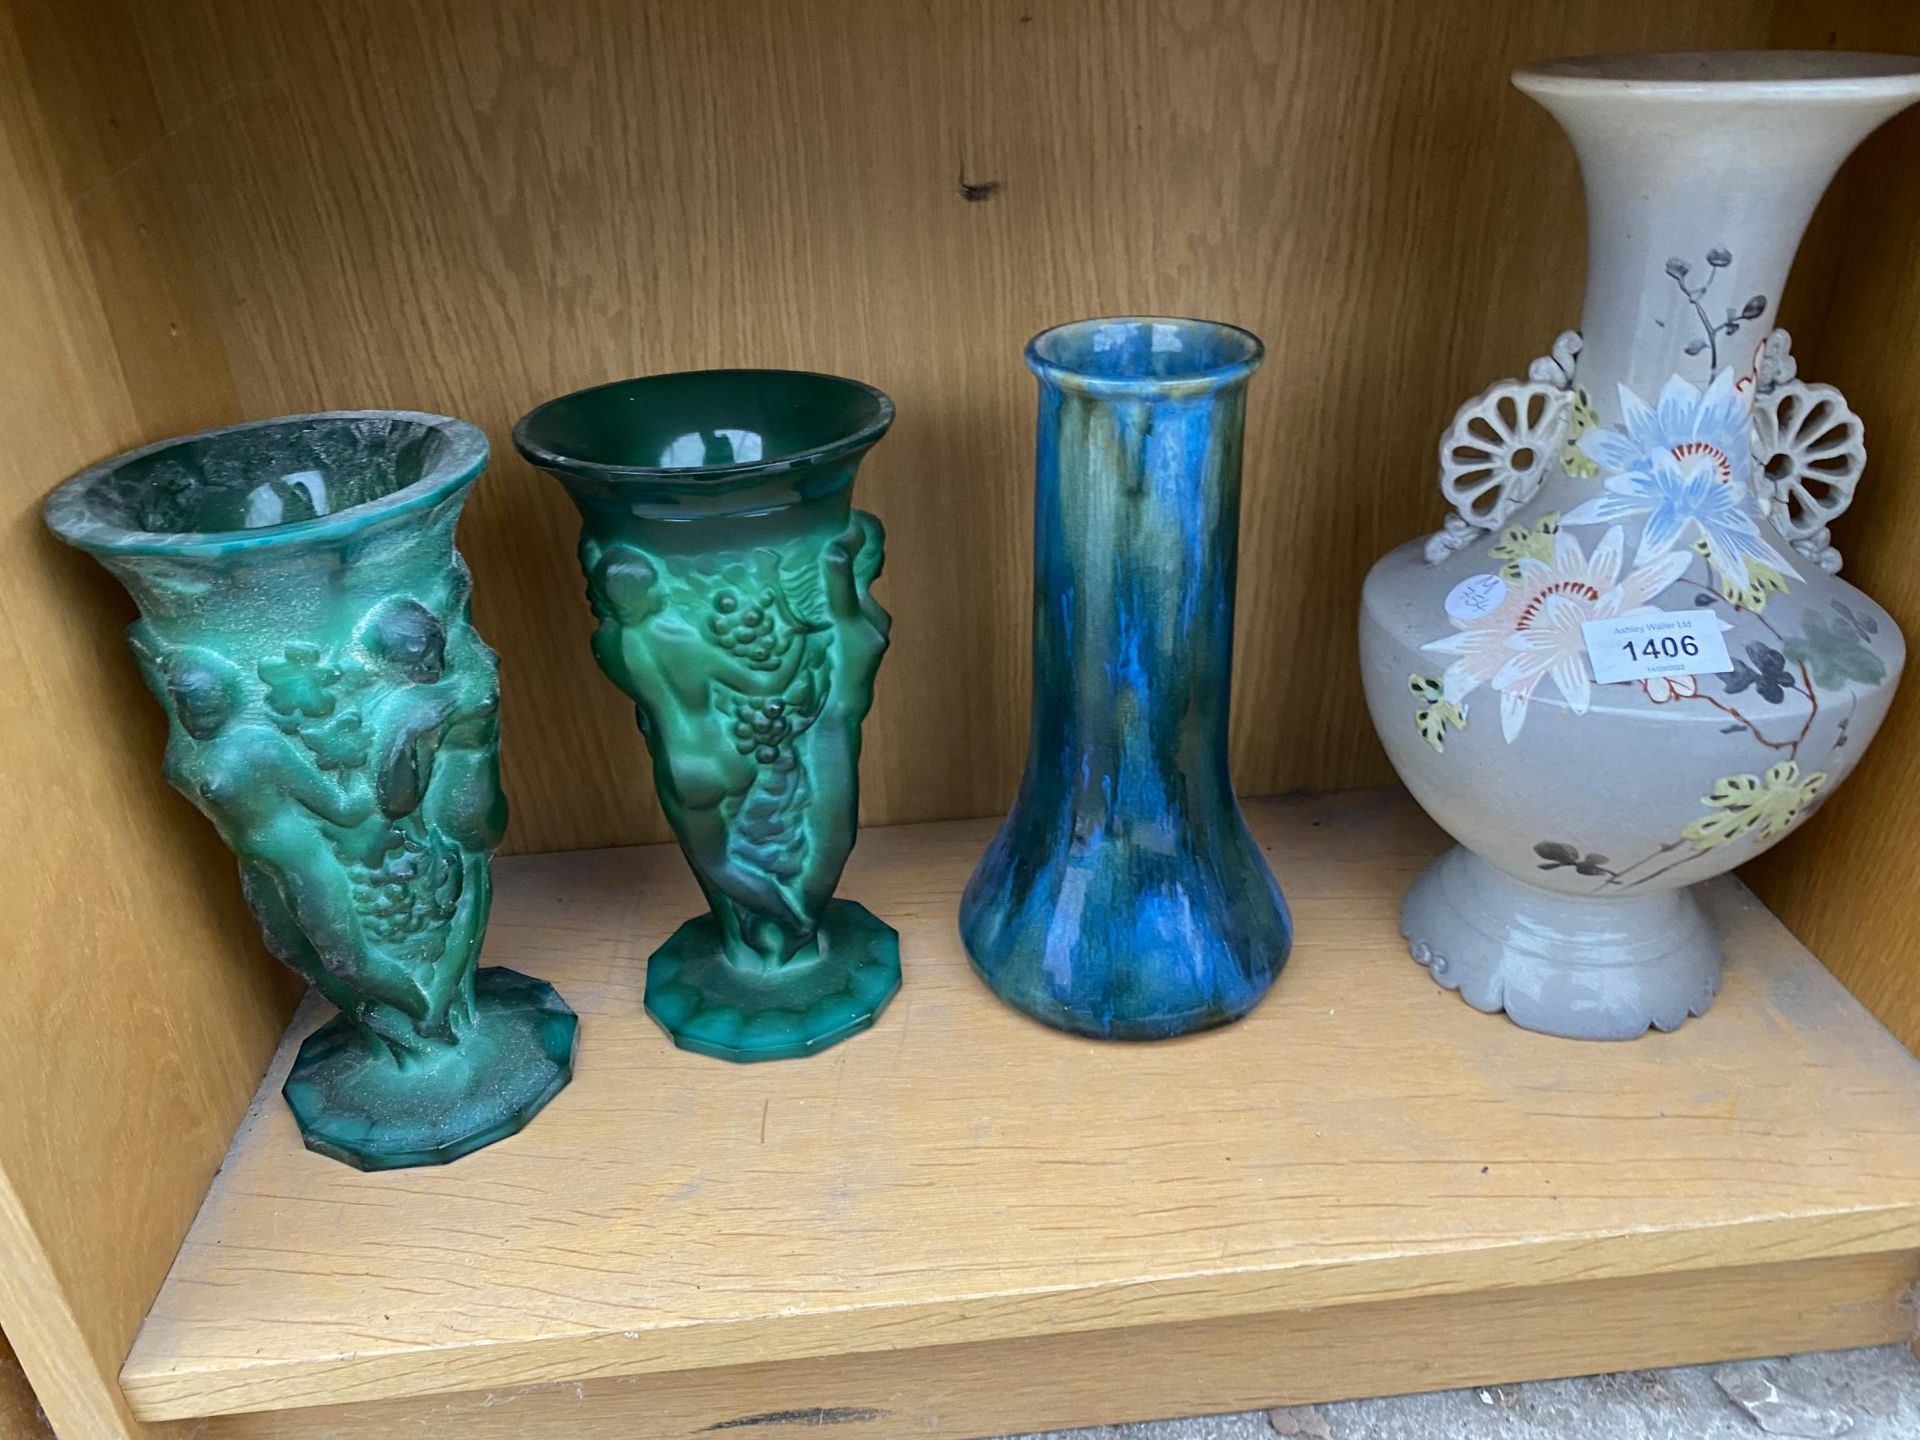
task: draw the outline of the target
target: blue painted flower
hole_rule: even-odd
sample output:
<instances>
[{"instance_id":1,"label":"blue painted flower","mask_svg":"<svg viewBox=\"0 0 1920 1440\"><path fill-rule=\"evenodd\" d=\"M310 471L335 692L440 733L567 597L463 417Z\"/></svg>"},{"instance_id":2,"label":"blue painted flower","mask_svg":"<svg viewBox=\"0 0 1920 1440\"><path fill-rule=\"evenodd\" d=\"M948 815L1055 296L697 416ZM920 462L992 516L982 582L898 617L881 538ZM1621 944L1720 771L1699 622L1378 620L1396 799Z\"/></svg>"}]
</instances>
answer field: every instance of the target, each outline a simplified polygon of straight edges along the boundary
<instances>
[{"instance_id":1,"label":"blue painted flower","mask_svg":"<svg viewBox=\"0 0 1920 1440\"><path fill-rule=\"evenodd\" d=\"M1747 590L1752 584L1749 561L1798 579L1789 561L1762 534L1753 512L1748 480L1751 467L1748 412L1729 368L1721 370L1704 393L1677 375L1668 381L1653 408L1624 386L1620 387L1621 429L1592 429L1580 439L1581 449L1603 469L1605 491L1563 515L1562 525L1609 524L1641 515L1646 518L1634 562L1640 565L1683 544L1701 543L1714 570Z\"/></svg>"},{"instance_id":2,"label":"blue painted flower","mask_svg":"<svg viewBox=\"0 0 1920 1440\"><path fill-rule=\"evenodd\" d=\"M1720 370L1704 393L1677 374L1667 381L1654 408L1625 386L1618 387L1622 422L1619 429L1596 427L1580 437L1579 447L1607 473L1648 473L1656 457L1665 453L1682 462L1700 456L1712 462L1717 479L1743 489L1748 485L1751 460L1750 414L1746 398L1738 393L1731 367Z\"/></svg>"}]
</instances>

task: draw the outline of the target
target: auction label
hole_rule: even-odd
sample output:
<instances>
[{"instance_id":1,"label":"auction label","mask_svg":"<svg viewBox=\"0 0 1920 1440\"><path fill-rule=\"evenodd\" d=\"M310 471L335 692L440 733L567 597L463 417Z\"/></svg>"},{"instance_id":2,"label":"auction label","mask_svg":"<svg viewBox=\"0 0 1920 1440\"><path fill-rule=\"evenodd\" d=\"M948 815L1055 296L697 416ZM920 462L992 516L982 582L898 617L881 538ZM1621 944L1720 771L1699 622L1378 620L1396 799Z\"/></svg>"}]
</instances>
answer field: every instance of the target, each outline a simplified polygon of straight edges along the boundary
<instances>
[{"instance_id":1,"label":"auction label","mask_svg":"<svg viewBox=\"0 0 1920 1440\"><path fill-rule=\"evenodd\" d=\"M1583 633L1596 684L1607 684L1682 674L1723 673L1735 668L1726 646L1723 622L1707 608L1684 611L1657 611L1583 622Z\"/></svg>"}]
</instances>

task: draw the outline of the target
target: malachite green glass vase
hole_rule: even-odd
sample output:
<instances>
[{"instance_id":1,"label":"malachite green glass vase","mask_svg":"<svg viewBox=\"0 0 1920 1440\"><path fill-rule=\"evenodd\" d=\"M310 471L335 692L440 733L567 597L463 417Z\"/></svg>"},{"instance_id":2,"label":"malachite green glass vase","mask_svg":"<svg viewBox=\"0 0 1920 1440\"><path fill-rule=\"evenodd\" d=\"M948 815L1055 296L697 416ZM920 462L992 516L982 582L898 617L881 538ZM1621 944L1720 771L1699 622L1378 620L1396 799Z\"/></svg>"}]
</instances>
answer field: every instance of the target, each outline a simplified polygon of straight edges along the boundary
<instances>
[{"instance_id":1,"label":"malachite green glass vase","mask_svg":"<svg viewBox=\"0 0 1920 1440\"><path fill-rule=\"evenodd\" d=\"M210 819L238 858L242 887L270 948L341 1012L304 1041L283 1090L309 1148L365 1170L443 1163L519 1131L570 1079L577 1020L550 985L504 968L476 969L490 908L490 863L507 818L498 778L498 694L496 658L469 623L469 575L453 544L458 514L489 453L483 432L455 418L371 410L284 417L164 441L118 456L66 481L47 501L46 520L60 538L92 554L131 591L142 615L128 634L145 679L169 717L165 776Z\"/></svg>"},{"instance_id":2,"label":"malachite green glass vase","mask_svg":"<svg viewBox=\"0 0 1920 1440\"><path fill-rule=\"evenodd\" d=\"M1230 782L1227 750L1243 421L1247 381L1263 355L1255 336L1228 325L1183 319L1119 318L1070 323L1035 337L1025 355L1039 382L1032 699L1029 754L1017 800L962 896L961 933L977 970L1002 999L1046 1024L1101 1039L1157 1039L1203 1029L1242 1017L1267 991L1290 949L1291 924L1283 898L1245 824Z\"/></svg>"},{"instance_id":3,"label":"malachite green glass vase","mask_svg":"<svg viewBox=\"0 0 1920 1440\"><path fill-rule=\"evenodd\" d=\"M858 904L832 895L855 840L861 730L891 622L869 591L883 564L882 526L849 503L857 464L892 424L893 404L875 388L835 376L773 370L714 370L621 381L554 399L521 418L514 435L522 455L564 483L584 521L579 554L598 625L592 647L603 672L634 701L662 806L712 911L685 924L649 959L645 1008L681 1048L743 1063L808 1055L869 1027L901 983L897 933Z\"/></svg>"}]
</instances>

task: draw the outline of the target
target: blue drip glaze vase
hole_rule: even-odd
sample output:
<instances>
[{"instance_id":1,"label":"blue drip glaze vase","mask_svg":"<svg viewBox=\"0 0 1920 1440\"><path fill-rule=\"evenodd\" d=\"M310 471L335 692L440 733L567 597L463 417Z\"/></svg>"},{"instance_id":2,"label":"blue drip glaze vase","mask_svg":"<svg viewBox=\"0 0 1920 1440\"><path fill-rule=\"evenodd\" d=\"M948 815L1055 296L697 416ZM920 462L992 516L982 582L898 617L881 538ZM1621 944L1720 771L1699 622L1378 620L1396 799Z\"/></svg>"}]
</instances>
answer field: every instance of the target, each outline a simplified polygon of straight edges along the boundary
<instances>
[{"instance_id":1,"label":"blue drip glaze vase","mask_svg":"<svg viewBox=\"0 0 1920 1440\"><path fill-rule=\"evenodd\" d=\"M1039 382L1035 542L1034 681L1028 760L1015 804L973 875L961 902L960 931L975 966L996 994L1030 1016L1072 1033L1111 1039L1161 1039L1239 1019L1264 996L1289 952L1292 925L1283 897L1245 824L1228 775L1228 721L1245 384L1263 356L1257 337L1231 326L1193 320L1125 318L1079 321L1041 333L1025 355Z\"/></svg>"}]
</instances>

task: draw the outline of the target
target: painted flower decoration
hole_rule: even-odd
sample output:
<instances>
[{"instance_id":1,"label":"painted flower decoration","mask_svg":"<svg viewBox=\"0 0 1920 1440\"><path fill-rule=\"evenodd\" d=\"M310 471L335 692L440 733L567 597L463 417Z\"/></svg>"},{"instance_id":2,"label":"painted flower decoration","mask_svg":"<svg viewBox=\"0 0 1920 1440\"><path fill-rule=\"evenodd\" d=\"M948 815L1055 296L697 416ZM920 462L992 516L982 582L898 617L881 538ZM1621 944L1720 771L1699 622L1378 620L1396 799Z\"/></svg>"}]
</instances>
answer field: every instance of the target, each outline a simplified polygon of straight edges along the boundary
<instances>
[{"instance_id":1,"label":"painted flower decoration","mask_svg":"<svg viewBox=\"0 0 1920 1440\"><path fill-rule=\"evenodd\" d=\"M1592 684L1582 628L1583 622L1641 612L1679 577L1693 557L1686 551L1668 553L1620 577L1624 556L1623 529L1610 527L1589 557L1576 539L1563 531L1555 535L1550 562L1524 555L1517 560L1518 576L1499 605L1484 615L1454 620L1456 633L1426 644L1423 649L1455 656L1442 677L1444 697L1458 706L1477 687L1488 683L1500 692L1503 737L1510 743L1521 733L1530 699L1542 679L1550 675L1570 710L1579 715L1588 709Z\"/></svg>"},{"instance_id":2,"label":"painted flower decoration","mask_svg":"<svg viewBox=\"0 0 1920 1440\"><path fill-rule=\"evenodd\" d=\"M1786 641L1786 656L1809 667L1813 683L1823 690L1844 689L1852 681L1874 686L1886 678L1886 665L1864 642L1864 637L1877 630L1877 622L1872 622L1873 629L1841 607L1845 620L1829 621L1817 612L1805 615L1802 634Z\"/></svg>"},{"instance_id":3,"label":"painted flower decoration","mask_svg":"<svg viewBox=\"0 0 1920 1440\"><path fill-rule=\"evenodd\" d=\"M1436 753L1444 753L1445 733L1449 727L1464 730L1468 722L1467 710L1446 698L1443 683L1435 678L1414 674L1409 677L1409 690L1422 704L1416 709L1414 718L1417 732Z\"/></svg>"},{"instance_id":4,"label":"painted flower decoration","mask_svg":"<svg viewBox=\"0 0 1920 1440\"><path fill-rule=\"evenodd\" d=\"M1520 580L1520 560L1529 556L1546 563L1552 561L1560 520L1558 513L1548 512L1540 516L1532 528L1516 524L1504 527L1499 538L1488 552L1491 558L1507 561L1500 571L1501 578L1512 584Z\"/></svg>"},{"instance_id":5,"label":"painted flower decoration","mask_svg":"<svg viewBox=\"0 0 1920 1440\"><path fill-rule=\"evenodd\" d=\"M1565 842L1538 842L1533 849L1539 860L1538 869L1549 870L1571 867L1582 877L1612 876L1615 872L1607 868L1609 861L1607 855L1591 852L1584 852L1578 847Z\"/></svg>"},{"instance_id":6,"label":"painted flower decoration","mask_svg":"<svg viewBox=\"0 0 1920 1440\"><path fill-rule=\"evenodd\" d=\"M1693 674L1674 674L1670 675L1658 675L1643 679L1639 682L1653 704L1662 704L1681 699L1691 699L1698 695L1698 680Z\"/></svg>"},{"instance_id":7,"label":"painted flower decoration","mask_svg":"<svg viewBox=\"0 0 1920 1440\"><path fill-rule=\"evenodd\" d=\"M1717 779L1701 802L1715 811L1688 824L1682 833L1698 850L1708 849L1757 833L1763 840L1783 833L1799 819L1828 781L1827 773L1818 771L1802 776L1797 762L1783 761L1769 768L1763 777L1748 774Z\"/></svg>"},{"instance_id":8,"label":"painted flower decoration","mask_svg":"<svg viewBox=\"0 0 1920 1440\"><path fill-rule=\"evenodd\" d=\"M1756 562L1789 577L1799 578L1784 555L1764 538L1749 508L1751 458L1750 416L1729 368L1721 370L1704 393L1677 375L1669 380L1652 408L1625 386L1620 387L1622 429L1595 429L1581 438L1581 447L1607 474L1604 493L1582 503L1563 517L1564 525L1611 523L1646 516L1635 563L1639 565L1680 545L1702 542L1713 569L1745 591L1754 586L1748 562Z\"/></svg>"},{"instance_id":9,"label":"painted flower decoration","mask_svg":"<svg viewBox=\"0 0 1920 1440\"><path fill-rule=\"evenodd\" d=\"M1722 685L1727 694L1737 694L1749 688L1755 689L1758 695L1771 704L1780 704L1785 698L1786 691L1799 688L1787 666L1787 658L1781 651L1756 640L1745 645L1747 660L1735 662L1732 671L1723 676Z\"/></svg>"},{"instance_id":10,"label":"painted flower decoration","mask_svg":"<svg viewBox=\"0 0 1920 1440\"><path fill-rule=\"evenodd\" d=\"M1709 461L1722 482L1743 488L1748 484L1751 461L1750 410L1735 390L1732 368L1720 370L1704 393L1678 375L1669 378L1652 407L1627 387L1619 386L1622 428L1595 427L1580 438L1580 448L1606 473L1636 474L1650 471L1656 457L1665 455L1683 463L1695 458Z\"/></svg>"},{"instance_id":11,"label":"painted flower decoration","mask_svg":"<svg viewBox=\"0 0 1920 1440\"><path fill-rule=\"evenodd\" d=\"M1568 440L1563 448L1561 463L1563 470L1569 475L1585 479L1596 478L1600 473L1600 467L1581 448L1580 441L1598 426L1598 418L1585 389L1575 389L1570 415Z\"/></svg>"},{"instance_id":12,"label":"painted flower decoration","mask_svg":"<svg viewBox=\"0 0 1920 1440\"><path fill-rule=\"evenodd\" d=\"M1879 621L1869 613L1856 614L1853 609L1837 598L1830 602L1834 609L1856 633L1862 641L1870 641L1879 631Z\"/></svg>"},{"instance_id":13,"label":"painted flower decoration","mask_svg":"<svg viewBox=\"0 0 1920 1440\"><path fill-rule=\"evenodd\" d=\"M1715 573L1716 588L1721 597L1734 606L1757 612L1763 610L1770 595L1787 593L1786 577L1762 561L1750 559L1747 563L1748 583L1743 586L1732 577L1720 572ZM1712 563L1711 553L1704 541L1696 541L1694 548Z\"/></svg>"}]
</instances>

